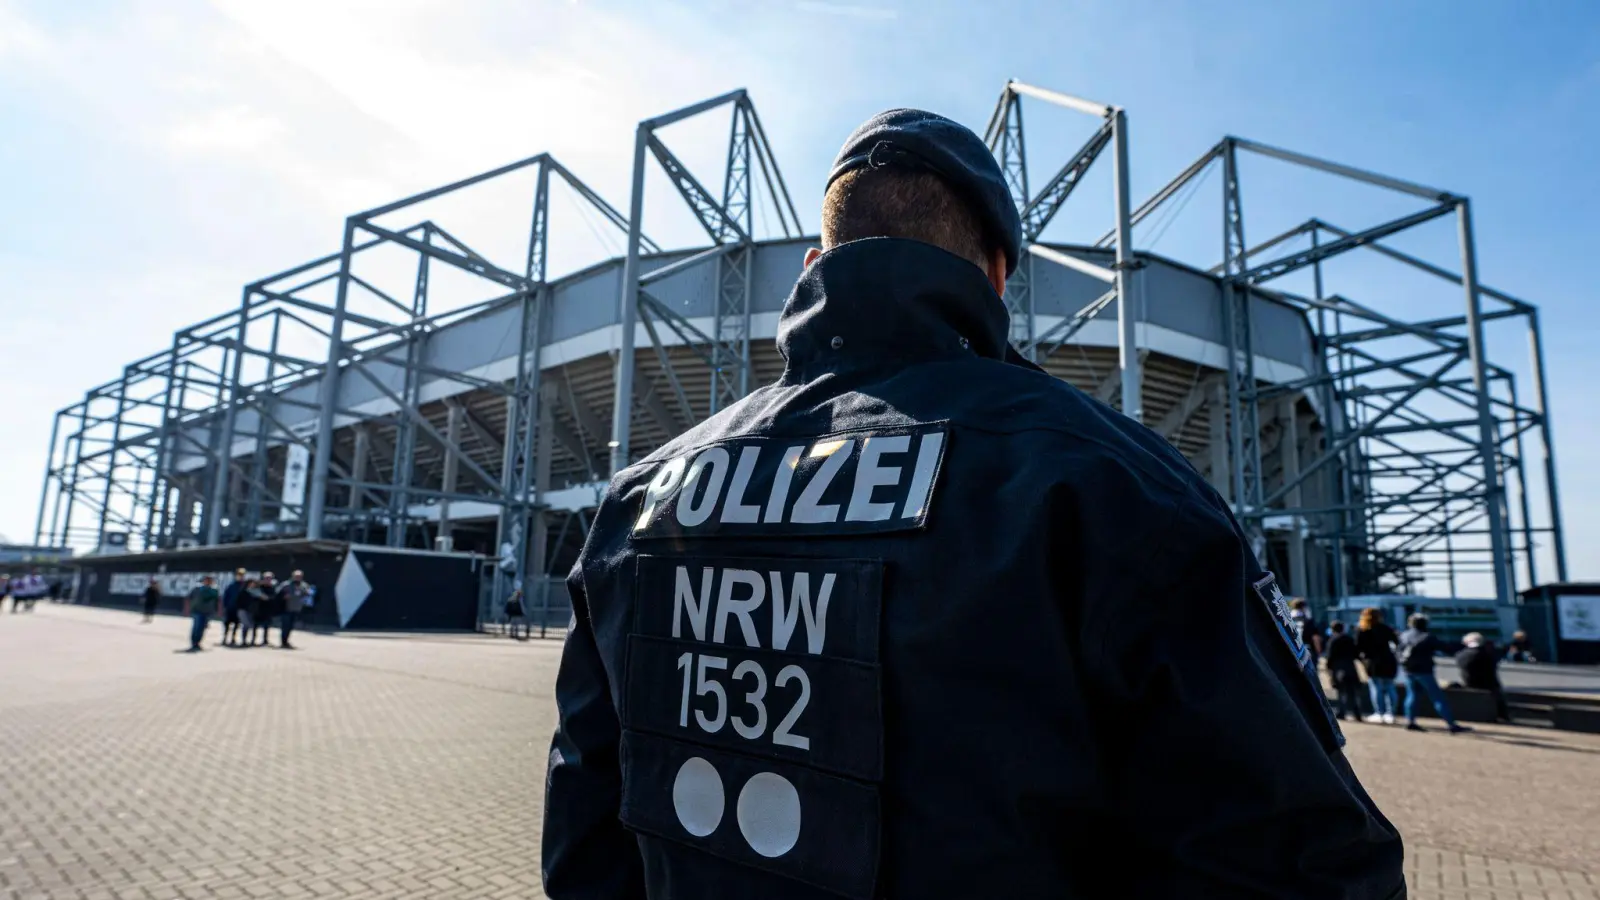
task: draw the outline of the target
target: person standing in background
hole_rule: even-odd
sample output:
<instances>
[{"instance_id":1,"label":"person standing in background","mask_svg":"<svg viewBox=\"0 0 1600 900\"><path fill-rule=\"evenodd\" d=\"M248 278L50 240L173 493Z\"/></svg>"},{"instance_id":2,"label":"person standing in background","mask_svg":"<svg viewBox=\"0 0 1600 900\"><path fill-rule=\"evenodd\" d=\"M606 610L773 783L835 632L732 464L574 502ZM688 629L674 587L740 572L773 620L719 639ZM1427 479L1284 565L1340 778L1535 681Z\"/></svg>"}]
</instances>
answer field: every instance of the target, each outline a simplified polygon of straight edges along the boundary
<instances>
[{"instance_id":1,"label":"person standing in background","mask_svg":"<svg viewBox=\"0 0 1600 900\"><path fill-rule=\"evenodd\" d=\"M299 570L292 571L291 579L277 593L277 604L280 614L280 647L284 649L295 649L288 641L311 590L310 586L305 583L303 572Z\"/></svg>"},{"instance_id":2,"label":"person standing in background","mask_svg":"<svg viewBox=\"0 0 1600 900\"><path fill-rule=\"evenodd\" d=\"M1326 649L1327 668L1337 696L1336 712L1339 717L1356 720L1360 718L1359 692L1361 680L1357 665L1359 652L1354 636L1347 633L1345 625L1342 621L1334 621L1330 627L1331 636Z\"/></svg>"},{"instance_id":3,"label":"person standing in background","mask_svg":"<svg viewBox=\"0 0 1600 900\"><path fill-rule=\"evenodd\" d=\"M1394 724L1397 704L1395 681L1399 666L1392 647L1399 638L1392 628L1385 623L1382 611L1374 607L1364 608L1358 622L1356 640L1358 655L1366 671L1369 691L1374 711L1365 721L1373 723Z\"/></svg>"},{"instance_id":4,"label":"person standing in background","mask_svg":"<svg viewBox=\"0 0 1600 900\"><path fill-rule=\"evenodd\" d=\"M1463 649L1454 657L1466 688L1491 692L1495 703L1497 721L1512 722L1503 688L1498 675L1500 655L1493 642L1486 639L1481 633L1473 632L1463 636Z\"/></svg>"},{"instance_id":5,"label":"person standing in background","mask_svg":"<svg viewBox=\"0 0 1600 900\"><path fill-rule=\"evenodd\" d=\"M1513 635L1506 654L1506 661L1532 663L1537 661L1531 650L1531 642L1526 632L1518 630Z\"/></svg>"},{"instance_id":6,"label":"person standing in background","mask_svg":"<svg viewBox=\"0 0 1600 900\"><path fill-rule=\"evenodd\" d=\"M1291 604L1291 619L1294 623L1300 642L1311 651L1313 667L1317 663L1323 652L1323 636L1310 609L1307 601L1303 598L1296 598Z\"/></svg>"},{"instance_id":7,"label":"person standing in background","mask_svg":"<svg viewBox=\"0 0 1600 900\"><path fill-rule=\"evenodd\" d=\"M191 617L192 623L189 652L199 652L202 648L202 642L210 617L214 614L220 614L220 596L214 585L214 578L210 575L203 575L200 584L191 590L185 599L184 613Z\"/></svg>"},{"instance_id":8,"label":"person standing in background","mask_svg":"<svg viewBox=\"0 0 1600 900\"><path fill-rule=\"evenodd\" d=\"M1435 676L1434 656L1443 649L1441 642L1428 631L1429 623L1428 617L1420 613L1410 616L1407 631L1400 635L1397 645L1398 660L1405 673L1407 692L1405 707L1408 730L1419 731L1425 730L1417 723L1417 698L1422 692L1427 694L1437 713L1446 723L1451 734L1471 730L1455 722L1446 697Z\"/></svg>"},{"instance_id":9,"label":"person standing in background","mask_svg":"<svg viewBox=\"0 0 1600 900\"><path fill-rule=\"evenodd\" d=\"M225 647L238 641L241 623L241 606L247 585L245 569L241 567L235 570L234 580L227 585L221 596L221 602L224 619L224 637L222 642Z\"/></svg>"},{"instance_id":10,"label":"person standing in background","mask_svg":"<svg viewBox=\"0 0 1600 900\"><path fill-rule=\"evenodd\" d=\"M162 593L157 578L152 575L142 596L143 614L143 623L151 622L162 597Z\"/></svg>"},{"instance_id":11,"label":"person standing in background","mask_svg":"<svg viewBox=\"0 0 1600 900\"><path fill-rule=\"evenodd\" d=\"M256 631L260 634L260 644L264 646L270 644L270 626L276 611L277 597L277 586L273 572L267 571L262 573L254 598L253 613L253 627L246 644L253 647L256 643Z\"/></svg>"}]
</instances>

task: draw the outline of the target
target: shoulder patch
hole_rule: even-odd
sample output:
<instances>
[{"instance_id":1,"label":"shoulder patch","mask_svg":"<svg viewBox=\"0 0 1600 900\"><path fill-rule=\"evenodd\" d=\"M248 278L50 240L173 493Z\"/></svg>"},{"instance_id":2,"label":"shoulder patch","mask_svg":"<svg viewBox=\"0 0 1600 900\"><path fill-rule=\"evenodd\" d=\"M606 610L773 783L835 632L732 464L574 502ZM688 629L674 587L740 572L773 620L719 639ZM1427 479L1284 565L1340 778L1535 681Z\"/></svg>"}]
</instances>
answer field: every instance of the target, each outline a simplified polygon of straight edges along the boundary
<instances>
[{"instance_id":1,"label":"shoulder patch","mask_svg":"<svg viewBox=\"0 0 1600 900\"><path fill-rule=\"evenodd\" d=\"M1280 636L1294 657L1297 667L1306 678L1331 731L1334 744L1338 747L1344 747L1345 739L1330 706L1317 669L1315 659L1306 645L1287 601L1277 583L1274 573L1265 572L1263 577L1252 583L1253 592L1265 606L1272 617Z\"/></svg>"},{"instance_id":2,"label":"shoulder patch","mask_svg":"<svg viewBox=\"0 0 1600 900\"><path fill-rule=\"evenodd\" d=\"M808 536L847 535L921 529L926 523L947 444L948 427L942 423L888 429L839 432L808 438L758 436L732 439L694 449L658 464L642 492L641 506L631 533L634 539L692 537Z\"/></svg>"},{"instance_id":3,"label":"shoulder patch","mask_svg":"<svg viewBox=\"0 0 1600 900\"><path fill-rule=\"evenodd\" d=\"M1301 638L1300 631L1293 620L1292 612L1287 601L1278 585L1274 574L1268 571L1261 579L1253 583L1253 588L1258 597L1265 603L1273 616L1281 636L1295 656L1297 664L1303 667L1309 663L1309 650Z\"/></svg>"}]
</instances>

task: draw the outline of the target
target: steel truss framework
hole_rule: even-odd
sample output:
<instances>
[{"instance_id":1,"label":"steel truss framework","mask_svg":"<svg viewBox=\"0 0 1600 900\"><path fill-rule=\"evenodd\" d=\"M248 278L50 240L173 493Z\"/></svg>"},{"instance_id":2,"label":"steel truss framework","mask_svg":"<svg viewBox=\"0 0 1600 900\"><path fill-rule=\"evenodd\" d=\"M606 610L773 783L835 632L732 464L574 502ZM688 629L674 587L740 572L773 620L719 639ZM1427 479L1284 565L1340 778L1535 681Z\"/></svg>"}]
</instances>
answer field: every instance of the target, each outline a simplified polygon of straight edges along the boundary
<instances>
[{"instance_id":1,"label":"steel truss framework","mask_svg":"<svg viewBox=\"0 0 1600 900\"><path fill-rule=\"evenodd\" d=\"M641 123L636 132L630 205L626 217L545 153L348 218L340 251L246 285L237 309L177 332L170 349L140 360L56 415L35 543L105 546L108 534L127 533L131 550L246 539L270 529L312 537L380 535L393 546L428 544L416 504L437 504L436 540L452 534L451 504L489 504L496 512L496 573L485 610L489 619L528 572L545 591L557 549L587 530L586 514L556 515L547 504L553 449L559 445L594 480L636 460L636 420L673 435L699 418L685 375L706 383L712 413L752 389L751 301L756 201L779 220L768 236L804 234L753 103L741 89ZM1262 549L1269 534L1283 537L1292 586L1322 598L1411 587L1430 576L1488 572L1501 599L1522 583L1537 584L1536 546L1552 548L1558 580L1566 570L1537 308L1478 282L1467 198L1229 136L1135 209L1130 206L1128 115L1118 108L1011 81L1004 89L985 132L1017 199L1028 251L1006 289L1015 345L1043 363L1116 302L1119 373L1095 392L1137 419L1144 419L1146 348L1138 345L1134 229L1214 167L1222 170L1220 279L1229 365L1204 376L1151 427L1170 439L1205 409L1212 437L1200 465ZM540 376L552 294L547 266L553 180L626 237L609 423L576 393L566 375ZM1255 246L1248 245L1238 161L1241 150L1422 199L1417 213L1353 232L1315 218ZM429 201L520 172L535 177L527 255L511 268L497 265L429 218L391 224ZM1460 286L1466 304L1462 315L1407 322L1324 287L1324 262L1359 249ZM456 321L518 306L515 376L499 380L431 367L423 354L432 335ZM1113 225L1093 246L1114 251L1110 269L1040 242L1045 230L1108 147L1112 153ZM1249 294L1268 295L1305 313L1321 368L1292 381L1265 382L1257 373ZM1032 190L1023 122L1023 98L1094 116L1098 128L1041 188ZM646 272L643 257L661 250L643 231L645 174L652 157L712 243ZM660 133L675 122L721 110L732 112L720 198L670 150ZM1040 261L1092 276L1108 286L1093 302L1041 331L1031 291ZM710 260L717 264L712 325L705 331L651 293L651 284ZM1400 232L1452 214L1459 224L1459 273L1383 243ZM1511 371L1487 358L1485 324L1520 319L1531 341L1533 385L1525 403ZM380 289L362 268L375 253L406 252L415 271L408 296ZM430 286L442 266L470 276L490 297L431 311ZM340 384L367 383L389 403L383 413L344 408ZM451 396L425 410L424 380L494 399L495 414ZM642 326L660 368L640 386L634 334ZM1278 279L1304 269L1313 275L1310 295L1279 289ZM1543 479L1529 476L1525 450L1537 431ZM315 336L318 354L288 349L289 332ZM1307 575L1311 557L1326 559L1327 590ZM1544 516L1535 522L1530 483L1543 480ZM285 423L285 411L297 405L311 428ZM321 386L314 400L288 390L308 382Z\"/></svg>"}]
</instances>

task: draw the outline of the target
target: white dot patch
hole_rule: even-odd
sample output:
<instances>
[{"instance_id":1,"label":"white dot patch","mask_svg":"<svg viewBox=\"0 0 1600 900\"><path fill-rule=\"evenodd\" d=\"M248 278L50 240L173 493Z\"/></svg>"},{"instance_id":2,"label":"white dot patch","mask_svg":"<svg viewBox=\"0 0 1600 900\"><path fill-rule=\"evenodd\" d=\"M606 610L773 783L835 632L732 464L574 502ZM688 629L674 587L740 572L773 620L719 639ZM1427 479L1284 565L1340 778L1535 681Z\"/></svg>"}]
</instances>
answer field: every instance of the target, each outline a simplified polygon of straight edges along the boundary
<instances>
[{"instance_id":1,"label":"white dot patch","mask_svg":"<svg viewBox=\"0 0 1600 900\"><path fill-rule=\"evenodd\" d=\"M679 821L690 834L700 838L709 835L719 826L725 808L725 793L720 775L711 763L701 757L691 757L681 766L673 785L673 804Z\"/></svg>"},{"instance_id":2,"label":"white dot patch","mask_svg":"<svg viewBox=\"0 0 1600 900\"><path fill-rule=\"evenodd\" d=\"M799 838L801 823L801 807L797 790L787 779L774 773L764 772L753 776L740 792L736 813L741 832L752 849L764 857L775 858L783 855L793 848Z\"/></svg>"}]
</instances>

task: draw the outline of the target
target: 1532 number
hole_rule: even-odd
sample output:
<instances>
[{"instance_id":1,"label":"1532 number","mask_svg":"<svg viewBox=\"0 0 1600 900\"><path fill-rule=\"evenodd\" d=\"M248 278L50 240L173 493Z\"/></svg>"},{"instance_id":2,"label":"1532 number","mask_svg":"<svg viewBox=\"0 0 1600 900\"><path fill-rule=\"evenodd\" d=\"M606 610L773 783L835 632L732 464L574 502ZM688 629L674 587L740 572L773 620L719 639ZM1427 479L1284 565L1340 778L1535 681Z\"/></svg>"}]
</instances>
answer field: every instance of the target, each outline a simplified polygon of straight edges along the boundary
<instances>
[{"instance_id":1,"label":"1532 number","mask_svg":"<svg viewBox=\"0 0 1600 900\"><path fill-rule=\"evenodd\" d=\"M679 726L688 728L691 709L691 686L695 696L713 698L714 713L710 715L700 708L693 709L693 718L699 728L709 734L716 734L729 724L739 736L748 740L759 740L766 734L768 723L766 700L768 681L766 673L760 664L752 660L741 661L732 670L728 682L745 691L744 701L753 711L753 718L730 714L728 692L716 673L728 672L728 658L684 652L677 660L677 668L683 673ZM772 685L781 689L792 681L798 681L800 693L797 700L770 733L773 744L809 751L809 738L793 733L792 729L809 702L811 688L807 674L799 665L789 664L778 671Z\"/></svg>"}]
</instances>

